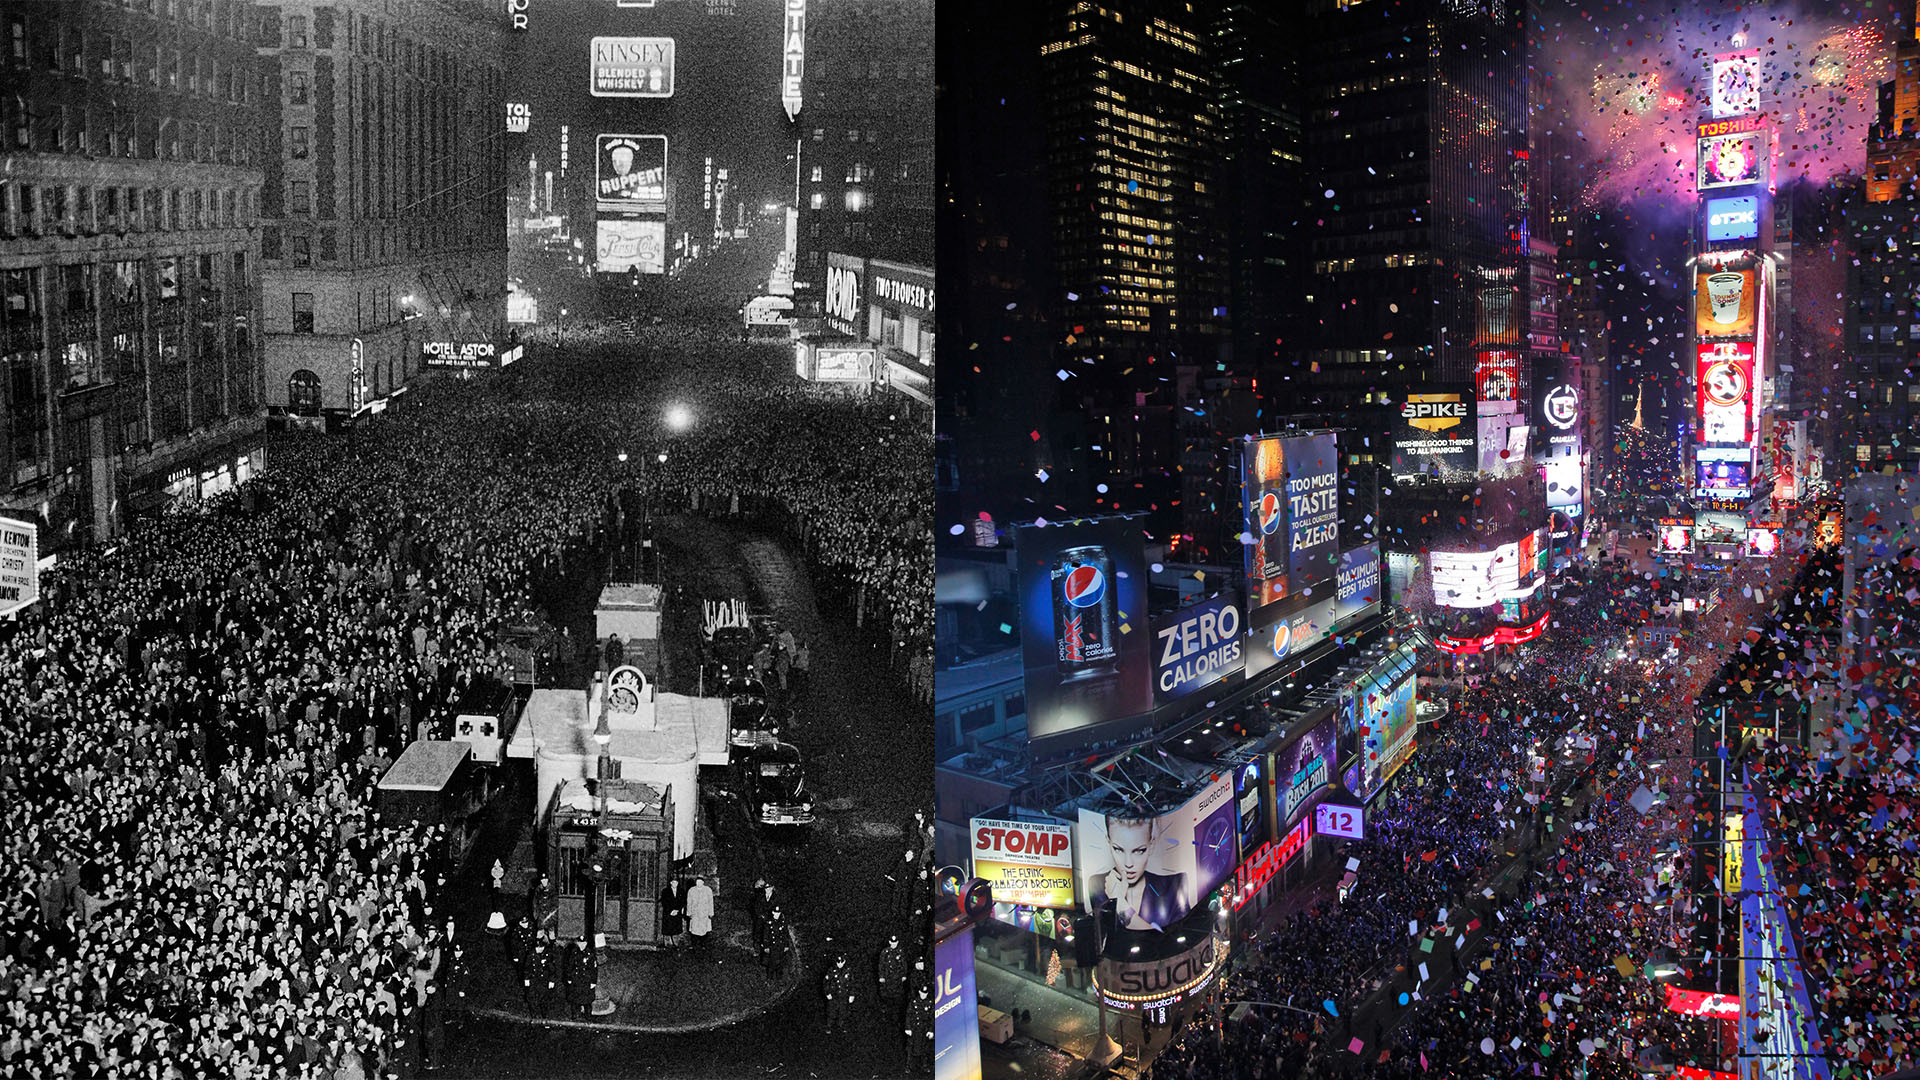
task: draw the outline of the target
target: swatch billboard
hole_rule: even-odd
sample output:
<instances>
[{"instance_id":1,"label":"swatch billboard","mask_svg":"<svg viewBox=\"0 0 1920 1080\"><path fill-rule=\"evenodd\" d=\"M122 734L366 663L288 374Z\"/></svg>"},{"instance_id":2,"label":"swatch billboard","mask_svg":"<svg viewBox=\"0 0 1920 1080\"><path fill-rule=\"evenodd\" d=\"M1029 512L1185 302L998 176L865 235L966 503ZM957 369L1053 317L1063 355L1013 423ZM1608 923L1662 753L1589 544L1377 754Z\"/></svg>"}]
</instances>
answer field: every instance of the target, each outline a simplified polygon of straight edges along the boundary
<instances>
[{"instance_id":1,"label":"swatch billboard","mask_svg":"<svg viewBox=\"0 0 1920 1080\"><path fill-rule=\"evenodd\" d=\"M1237 603L1231 597L1214 597L1180 609L1156 624L1154 649L1156 655L1155 698L1163 703L1180 698L1242 672L1244 641L1242 621Z\"/></svg>"},{"instance_id":2,"label":"swatch billboard","mask_svg":"<svg viewBox=\"0 0 1920 1080\"><path fill-rule=\"evenodd\" d=\"M1147 622L1147 574L1139 524L1123 517L1020 526L1016 531L1022 645L1029 739L1036 743L1064 743L1079 738L1109 738L1125 733L1126 721L1144 723L1154 704L1154 641Z\"/></svg>"},{"instance_id":3,"label":"swatch billboard","mask_svg":"<svg viewBox=\"0 0 1920 1080\"><path fill-rule=\"evenodd\" d=\"M1116 926L1133 930L1159 930L1174 925L1233 873L1238 861L1238 822L1232 775L1217 778L1177 810L1150 816L1107 815L1087 808L1079 809L1076 842L1080 855L1080 894L1087 911L1097 911L1109 898L1116 902Z\"/></svg>"}]
</instances>

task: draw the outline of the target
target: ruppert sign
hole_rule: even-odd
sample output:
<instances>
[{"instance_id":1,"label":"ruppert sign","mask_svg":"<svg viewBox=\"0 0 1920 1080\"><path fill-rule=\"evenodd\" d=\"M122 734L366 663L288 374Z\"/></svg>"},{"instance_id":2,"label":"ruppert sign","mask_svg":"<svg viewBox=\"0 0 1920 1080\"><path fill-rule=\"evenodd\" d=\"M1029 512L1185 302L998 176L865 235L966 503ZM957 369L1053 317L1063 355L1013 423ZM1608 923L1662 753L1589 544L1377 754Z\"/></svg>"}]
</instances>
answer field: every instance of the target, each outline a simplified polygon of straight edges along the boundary
<instances>
[{"instance_id":1,"label":"ruppert sign","mask_svg":"<svg viewBox=\"0 0 1920 1080\"><path fill-rule=\"evenodd\" d=\"M593 37L590 43L590 92L594 97L669 98L674 94L674 39L655 37Z\"/></svg>"},{"instance_id":2,"label":"ruppert sign","mask_svg":"<svg viewBox=\"0 0 1920 1080\"><path fill-rule=\"evenodd\" d=\"M1217 597L1178 610L1156 627L1156 698L1163 702L1176 699L1243 671L1243 661L1240 608L1230 599Z\"/></svg>"}]
</instances>

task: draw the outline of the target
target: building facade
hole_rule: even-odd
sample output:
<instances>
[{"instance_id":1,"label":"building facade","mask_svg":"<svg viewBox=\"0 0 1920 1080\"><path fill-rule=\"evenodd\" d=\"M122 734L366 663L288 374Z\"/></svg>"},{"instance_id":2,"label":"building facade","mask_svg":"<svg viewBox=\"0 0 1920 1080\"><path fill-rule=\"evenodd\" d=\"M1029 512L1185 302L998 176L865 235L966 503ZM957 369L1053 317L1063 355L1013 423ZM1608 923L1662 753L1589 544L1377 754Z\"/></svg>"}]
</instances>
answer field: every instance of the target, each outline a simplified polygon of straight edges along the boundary
<instances>
[{"instance_id":1,"label":"building facade","mask_svg":"<svg viewBox=\"0 0 1920 1080\"><path fill-rule=\"evenodd\" d=\"M496 6L476 0L261 0L258 6L263 179L261 241L266 401L272 414L298 417L347 416L411 383L443 356L510 350L505 311L508 248L500 200L510 181L503 117L505 98L504 23Z\"/></svg>"},{"instance_id":2,"label":"building facade","mask_svg":"<svg viewBox=\"0 0 1920 1080\"><path fill-rule=\"evenodd\" d=\"M1 13L0 175L0 358L4 437L0 442L0 511L39 521L43 551L116 536L130 515L224 490L261 466L258 216L262 177L256 153L260 104L254 64L252 6L241 2L51 0L8 4Z\"/></svg>"},{"instance_id":3,"label":"building facade","mask_svg":"<svg viewBox=\"0 0 1920 1080\"><path fill-rule=\"evenodd\" d=\"M792 124L797 153L796 194L799 201L794 290L795 316L803 323L823 317L829 251L926 267L934 262L933 24L921 0L874 0L865 4L809 4L806 13L801 103Z\"/></svg>"}]
</instances>

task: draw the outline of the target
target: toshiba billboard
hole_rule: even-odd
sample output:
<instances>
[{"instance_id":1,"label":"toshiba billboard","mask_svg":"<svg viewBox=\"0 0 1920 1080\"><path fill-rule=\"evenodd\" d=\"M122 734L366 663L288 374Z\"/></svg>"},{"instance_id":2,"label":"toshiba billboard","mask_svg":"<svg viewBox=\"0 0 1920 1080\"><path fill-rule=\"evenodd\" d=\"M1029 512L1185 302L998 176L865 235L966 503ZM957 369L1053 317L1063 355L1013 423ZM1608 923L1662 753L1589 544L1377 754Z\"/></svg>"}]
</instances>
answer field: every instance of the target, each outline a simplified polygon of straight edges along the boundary
<instances>
[{"instance_id":1,"label":"toshiba billboard","mask_svg":"<svg viewBox=\"0 0 1920 1080\"><path fill-rule=\"evenodd\" d=\"M973 818L971 828L974 875L990 883L995 901L1040 907L1067 908L1075 906L1070 825Z\"/></svg>"}]
</instances>

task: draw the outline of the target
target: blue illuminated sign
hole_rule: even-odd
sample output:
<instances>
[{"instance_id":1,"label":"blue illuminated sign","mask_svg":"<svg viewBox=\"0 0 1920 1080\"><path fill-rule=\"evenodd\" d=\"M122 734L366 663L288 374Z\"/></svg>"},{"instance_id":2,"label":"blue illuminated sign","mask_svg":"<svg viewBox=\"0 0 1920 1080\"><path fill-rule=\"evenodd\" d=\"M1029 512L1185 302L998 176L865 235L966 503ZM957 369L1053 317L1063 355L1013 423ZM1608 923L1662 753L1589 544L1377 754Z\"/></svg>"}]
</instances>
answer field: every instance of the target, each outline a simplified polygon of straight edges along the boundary
<instances>
[{"instance_id":1,"label":"blue illuminated sign","mask_svg":"<svg viewBox=\"0 0 1920 1080\"><path fill-rule=\"evenodd\" d=\"M1707 220L1706 237L1709 242L1758 238L1758 196L1739 196L1707 200Z\"/></svg>"}]
</instances>

